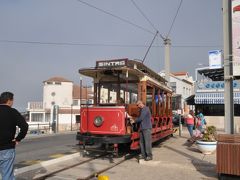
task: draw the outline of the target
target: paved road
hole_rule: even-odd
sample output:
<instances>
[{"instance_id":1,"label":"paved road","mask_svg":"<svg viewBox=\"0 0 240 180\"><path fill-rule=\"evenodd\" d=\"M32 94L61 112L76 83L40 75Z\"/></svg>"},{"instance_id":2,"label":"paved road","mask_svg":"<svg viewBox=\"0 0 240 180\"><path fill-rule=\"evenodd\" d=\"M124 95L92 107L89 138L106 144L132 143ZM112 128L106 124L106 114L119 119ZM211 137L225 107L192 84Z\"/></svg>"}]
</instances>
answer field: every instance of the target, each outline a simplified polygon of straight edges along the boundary
<instances>
[{"instance_id":1,"label":"paved road","mask_svg":"<svg viewBox=\"0 0 240 180\"><path fill-rule=\"evenodd\" d=\"M47 135L36 137L28 137L21 142L16 148L16 157L15 162L16 166L14 167L18 168L34 164L38 162L55 158L60 157L65 154L68 154L75 153L78 148L76 139L76 132L70 132L70 133L51 135Z\"/></svg>"}]
</instances>

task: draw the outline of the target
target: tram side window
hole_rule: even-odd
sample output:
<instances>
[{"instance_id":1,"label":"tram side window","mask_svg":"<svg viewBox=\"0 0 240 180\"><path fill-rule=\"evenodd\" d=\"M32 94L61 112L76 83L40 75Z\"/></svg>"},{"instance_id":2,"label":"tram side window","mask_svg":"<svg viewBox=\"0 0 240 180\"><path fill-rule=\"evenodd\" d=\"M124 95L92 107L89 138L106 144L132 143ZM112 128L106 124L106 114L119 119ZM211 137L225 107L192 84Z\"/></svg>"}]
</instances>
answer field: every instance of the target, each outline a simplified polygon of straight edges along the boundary
<instances>
[{"instance_id":1,"label":"tram side window","mask_svg":"<svg viewBox=\"0 0 240 180\"><path fill-rule=\"evenodd\" d=\"M125 100L126 104L129 104L130 94L129 92L125 92Z\"/></svg>"},{"instance_id":2,"label":"tram side window","mask_svg":"<svg viewBox=\"0 0 240 180\"><path fill-rule=\"evenodd\" d=\"M153 88L149 86L147 86L147 90L146 101L146 106L148 106L152 114L153 111L152 108L153 94Z\"/></svg>"},{"instance_id":3,"label":"tram side window","mask_svg":"<svg viewBox=\"0 0 240 180\"><path fill-rule=\"evenodd\" d=\"M138 98L138 94L136 93L131 93L130 96L130 103L137 103Z\"/></svg>"},{"instance_id":4,"label":"tram side window","mask_svg":"<svg viewBox=\"0 0 240 180\"><path fill-rule=\"evenodd\" d=\"M160 89L157 89L156 87L155 92L155 93L154 97L155 95L154 99L156 110L155 116L156 114L156 116L160 115L160 106L161 100Z\"/></svg>"}]
</instances>

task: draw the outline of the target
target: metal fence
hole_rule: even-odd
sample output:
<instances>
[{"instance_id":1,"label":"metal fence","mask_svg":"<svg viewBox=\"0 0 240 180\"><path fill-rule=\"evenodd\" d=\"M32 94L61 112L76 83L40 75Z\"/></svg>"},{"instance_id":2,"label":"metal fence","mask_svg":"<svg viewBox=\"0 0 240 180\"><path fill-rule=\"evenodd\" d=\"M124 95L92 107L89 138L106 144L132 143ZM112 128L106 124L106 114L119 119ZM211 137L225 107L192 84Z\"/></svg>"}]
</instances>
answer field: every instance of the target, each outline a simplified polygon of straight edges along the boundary
<instances>
[{"instance_id":1,"label":"metal fence","mask_svg":"<svg viewBox=\"0 0 240 180\"><path fill-rule=\"evenodd\" d=\"M32 123L28 125L30 126L29 127L28 134L46 134L50 132L52 128L51 125L51 123Z\"/></svg>"}]
</instances>

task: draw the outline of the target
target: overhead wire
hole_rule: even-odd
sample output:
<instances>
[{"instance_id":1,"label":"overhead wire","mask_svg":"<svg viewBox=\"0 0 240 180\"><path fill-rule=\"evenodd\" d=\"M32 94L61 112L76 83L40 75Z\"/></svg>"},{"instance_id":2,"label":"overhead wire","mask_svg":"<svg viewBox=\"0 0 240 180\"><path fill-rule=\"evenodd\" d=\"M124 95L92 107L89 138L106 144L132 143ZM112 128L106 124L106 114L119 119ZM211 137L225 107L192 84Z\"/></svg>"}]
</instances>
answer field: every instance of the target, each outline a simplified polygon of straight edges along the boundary
<instances>
[{"instance_id":1,"label":"overhead wire","mask_svg":"<svg viewBox=\"0 0 240 180\"><path fill-rule=\"evenodd\" d=\"M167 35L166 38L167 40L172 30L174 24L177 17L182 4L183 0L181 0L175 15L169 30Z\"/></svg>"},{"instance_id":2,"label":"overhead wire","mask_svg":"<svg viewBox=\"0 0 240 180\"><path fill-rule=\"evenodd\" d=\"M10 43L29 44L56 45L61 45L80 46L107 46L126 47L147 47L149 46L139 45L128 45L110 44L98 44L82 43L64 42L49 42L35 41L7 40L0 40L0 43ZM114 17L124 22L143 30L151 34L158 34L163 40L167 39L162 36L154 25L139 7L134 0L131 0L134 5L139 11L143 16L150 24L157 33L155 33L143 27L131 22L131 21L125 19L106 11L95 6L86 2L81 0L77 0L77 1L97 10ZM168 37L170 33L176 18L180 8L183 0L181 0L178 9L171 26L167 36ZM193 46L189 45L191 46L171 46L174 47L207 47L205 46ZM214 46L206 46L209 47L216 47ZM151 46L154 47L158 47L156 46Z\"/></svg>"},{"instance_id":3,"label":"overhead wire","mask_svg":"<svg viewBox=\"0 0 240 180\"><path fill-rule=\"evenodd\" d=\"M45 45L49 45L66 46L107 46L124 47L148 47L144 45L129 45L113 44L96 43L82 43L66 42L51 42L35 41L27 41L23 40L25 41L19 40L0 40L0 43L7 43L24 44L30 44Z\"/></svg>"},{"instance_id":4,"label":"overhead wire","mask_svg":"<svg viewBox=\"0 0 240 180\"><path fill-rule=\"evenodd\" d=\"M111 47L132 47L141 48L150 47L146 45L140 45L134 44L136 45L120 44L113 44L95 43L83 43L65 42L49 42L37 41L33 41L9 40L0 40L0 43L18 44L28 44L43 45L47 45L64 46L94 46ZM218 47L222 47L222 45L174 45L171 47L180 48L196 48L203 47L201 48ZM152 45L152 47L164 47L164 45Z\"/></svg>"},{"instance_id":5,"label":"overhead wire","mask_svg":"<svg viewBox=\"0 0 240 180\"><path fill-rule=\"evenodd\" d=\"M158 34L159 34L162 39L164 40L164 37L160 34L158 30L154 25L145 14L135 2L136 1L132 0L131 1L133 4L142 15L149 23L153 28L156 32L156 33L149 46L146 52L142 61L143 64L152 46L154 41Z\"/></svg>"},{"instance_id":6,"label":"overhead wire","mask_svg":"<svg viewBox=\"0 0 240 180\"><path fill-rule=\"evenodd\" d=\"M91 4L81 0L76 0L79 2L88 6L97 10L113 17L118 19L122 21L138 28L146 32L153 34L155 34L155 33L147 29L132 22L128 20L118 16L114 14L102 9L95 6Z\"/></svg>"},{"instance_id":7,"label":"overhead wire","mask_svg":"<svg viewBox=\"0 0 240 180\"><path fill-rule=\"evenodd\" d=\"M145 14L136 3L134 0L131 0L131 1L133 4L138 10L142 15L149 23L153 28L156 32L158 32L157 34L164 40L165 39L161 33L160 34L159 31L155 26Z\"/></svg>"},{"instance_id":8,"label":"overhead wire","mask_svg":"<svg viewBox=\"0 0 240 180\"><path fill-rule=\"evenodd\" d=\"M18 40L0 40L0 43L7 43L26 44L31 44L50 45L60 45L79 46L106 46L125 47L149 47L145 45L129 45L111 44L107 44L95 43L97 44L91 43L83 43L63 42L52 42L32 41L28 41L22 40L24 41ZM77 1L95 9L96 9L104 13L112 16L118 19L134 26L143 30L147 32L155 35L155 33L147 29L129 21L125 19L113 14L106 11L88 3L81 0L77 0ZM220 45L173 45L170 47L181 48L193 48L204 47L202 48L209 47L223 47ZM134 0L131 0L134 5L155 30L158 31L157 29L151 21L147 17L139 7ZM181 0L174 18L172 22L171 26L167 35L167 37L170 35L172 29L181 6L183 2L183 0ZM161 38L165 40L166 38L165 38L159 33L158 33L161 37ZM164 47L162 46L151 46L154 47Z\"/></svg>"},{"instance_id":9,"label":"overhead wire","mask_svg":"<svg viewBox=\"0 0 240 180\"><path fill-rule=\"evenodd\" d=\"M131 1L133 4L138 10L142 15L149 23L153 28L154 29L156 30L154 31L158 31L156 27L154 25L144 13L135 2L136 1L132 0Z\"/></svg>"}]
</instances>

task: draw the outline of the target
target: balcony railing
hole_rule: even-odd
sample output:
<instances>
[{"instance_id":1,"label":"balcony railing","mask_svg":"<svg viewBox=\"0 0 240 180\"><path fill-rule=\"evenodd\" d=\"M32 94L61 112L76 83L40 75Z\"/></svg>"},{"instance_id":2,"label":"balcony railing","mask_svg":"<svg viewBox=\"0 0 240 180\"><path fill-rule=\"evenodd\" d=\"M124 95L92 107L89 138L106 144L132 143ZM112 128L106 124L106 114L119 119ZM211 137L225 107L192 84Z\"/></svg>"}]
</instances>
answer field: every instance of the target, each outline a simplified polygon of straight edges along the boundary
<instances>
[{"instance_id":1,"label":"balcony railing","mask_svg":"<svg viewBox=\"0 0 240 180\"><path fill-rule=\"evenodd\" d=\"M27 109L30 110L44 110L44 107L43 102L28 102L28 106Z\"/></svg>"}]
</instances>

